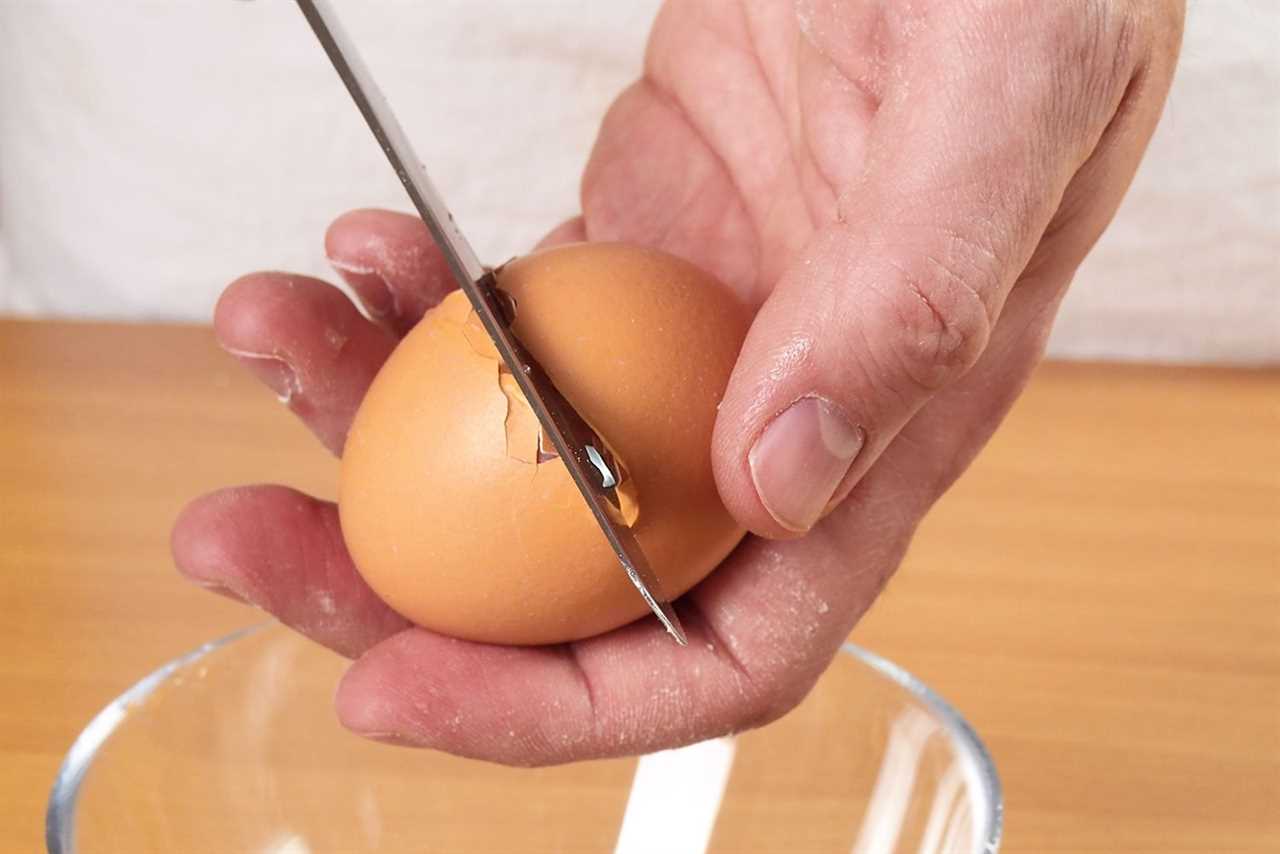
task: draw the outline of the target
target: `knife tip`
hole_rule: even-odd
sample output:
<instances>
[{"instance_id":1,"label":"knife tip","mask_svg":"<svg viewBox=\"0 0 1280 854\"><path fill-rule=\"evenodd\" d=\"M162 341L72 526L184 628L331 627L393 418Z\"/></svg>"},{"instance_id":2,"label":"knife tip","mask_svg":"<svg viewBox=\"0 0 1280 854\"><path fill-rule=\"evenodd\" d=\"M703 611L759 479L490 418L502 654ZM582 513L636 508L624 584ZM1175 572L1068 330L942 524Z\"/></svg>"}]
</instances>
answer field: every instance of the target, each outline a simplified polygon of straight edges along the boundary
<instances>
[{"instance_id":1,"label":"knife tip","mask_svg":"<svg viewBox=\"0 0 1280 854\"><path fill-rule=\"evenodd\" d=\"M665 601L660 603L660 608L657 615L670 637L679 645L683 647L688 645L687 637L680 620L670 603Z\"/></svg>"}]
</instances>

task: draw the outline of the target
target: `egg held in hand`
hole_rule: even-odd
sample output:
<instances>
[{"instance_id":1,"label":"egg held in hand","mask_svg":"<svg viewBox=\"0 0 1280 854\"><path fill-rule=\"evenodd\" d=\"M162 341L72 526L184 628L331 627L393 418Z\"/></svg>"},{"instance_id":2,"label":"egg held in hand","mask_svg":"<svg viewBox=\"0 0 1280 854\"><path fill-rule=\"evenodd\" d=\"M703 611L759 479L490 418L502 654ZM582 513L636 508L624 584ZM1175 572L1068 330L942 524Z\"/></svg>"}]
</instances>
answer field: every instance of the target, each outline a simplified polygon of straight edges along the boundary
<instances>
[{"instance_id":1,"label":"egg held in hand","mask_svg":"<svg viewBox=\"0 0 1280 854\"><path fill-rule=\"evenodd\" d=\"M413 622L434 631L475 641L514 644L560 643L609 631L648 613L559 458L540 439L538 423L461 292L453 292L411 331L379 372L355 418L345 446L340 489L340 518L344 537L361 575L386 602ZM704 578L733 549L744 533L724 508L713 481L709 449L716 411L745 335L749 317L725 286L693 265L656 250L620 244L578 244L544 250L514 261L500 270L497 284L515 300L513 330L571 404L606 442L626 471L624 510L668 597L678 596Z\"/></svg>"}]
</instances>

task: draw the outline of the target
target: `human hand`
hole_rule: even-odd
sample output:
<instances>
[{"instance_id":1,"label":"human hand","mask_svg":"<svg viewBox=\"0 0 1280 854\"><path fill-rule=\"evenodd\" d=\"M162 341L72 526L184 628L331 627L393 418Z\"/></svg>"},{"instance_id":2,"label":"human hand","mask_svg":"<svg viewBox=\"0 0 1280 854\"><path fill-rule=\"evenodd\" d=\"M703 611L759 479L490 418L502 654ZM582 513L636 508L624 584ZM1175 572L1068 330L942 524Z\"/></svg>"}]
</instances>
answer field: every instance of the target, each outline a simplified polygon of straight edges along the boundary
<instances>
[{"instance_id":1,"label":"human hand","mask_svg":"<svg viewBox=\"0 0 1280 854\"><path fill-rule=\"evenodd\" d=\"M643 80L623 93L607 116L582 184L583 214L548 240L626 240L666 248L714 273L758 310L719 412L712 452L718 487L729 510L753 533L712 575L677 603L691 646L678 649L650 619L574 644L537 648L498 647L450 639L407 624L364 585L345 552L334 506L281 487L244 487L208 495L187 508L173 532L175 558L186 575L263 607L297 630L356 660L342 681L335 703L345 725L372 737L514 764L539 764L655 750L758 725L783 714L803 697L897 565L917 522L980 449L1012 403L1039 358L1057 305L1075 270L1115 211L1153 130L1171 79L1181 34L1182 2L1106 0L744 1L670 0L654 25ZM314 279L256 274L233 283L220 303L214 324L221 342L279 393L330 449L340 454L352 414L394 341L452 286L422 224L403 215L363 210L340 218L327 233L327 252L376 322L366 321L338 290Z\"/></svg>"}]
</instances>

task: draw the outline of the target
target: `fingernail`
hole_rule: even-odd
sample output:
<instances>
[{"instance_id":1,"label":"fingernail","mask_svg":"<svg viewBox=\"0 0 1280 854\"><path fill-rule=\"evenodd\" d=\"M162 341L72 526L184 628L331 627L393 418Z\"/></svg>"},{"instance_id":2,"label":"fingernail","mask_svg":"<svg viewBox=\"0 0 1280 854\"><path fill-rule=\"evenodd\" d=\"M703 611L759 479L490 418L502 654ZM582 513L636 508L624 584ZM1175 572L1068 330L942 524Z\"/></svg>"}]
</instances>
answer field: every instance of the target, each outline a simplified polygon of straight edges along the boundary
<instances>
[{"instance_id":1,"label":"fingernail","mask_svg":"<svg viewBox=\"0 0 1280 854\"><path fill-rule=\"evenodd\" d=\"M247 605L251 604L248 600L243 597L229 588L219 585L207 585L203 588L208 591L239 603Z\"/></svg>"},{"instance_id":2,"label":"fingernail","mask_svg":"<svg viewBox=\"0 0 1280 854\"><path fill-rule=\"evenodd\" d=\"M331 266L340 273L343 279L354 291L372 318L379 319L386 317L396 311L395 298L384 278L371 268L360 264L328 256L328 260Z\"/></svg>"},{"instance_id":3,"label":"fingernail","mask_svg":"<svg viewBox=\"0 0 1280 854\"><path fill-rule=\"evenodd\" d=\"M806 397L798 400L770 423L751 449L748 458L752 479L762 503L779 525L793 532L806 532L816 523L833 497L862 447L864 438L862 430L850 423L832 403L819 397Z\"/></svg>"},{"instance_id":4,"label":"fingernail","mask_svg":"<svg viewBox=\"0 0 1280 854\"><path fill-rule=\"evenodd\" d=\"M300 389L296 373L286 361L278 355L258 353L223 346L226 351L237 358L244 365L262 382L273 391L281 402L287 404Z\"/></svg>"},{"instance_id":5,"label":"fingernail","mask_svg":"<svg viewBox=\"0 0 1280 854\"><path fill-rule=\"evenodd\" d=\"M208 582L200 580L195 580L195 583L202 589L207 591L227 598L242 604L250 605L252 604L249 599L228 587L218 582Z\"/></svg>"},{"instance_id":6,"label":"fingernail","mask_svg":"<svg viewBox=\"0 0 1280 854\"><path fill-rule=\"evenodd\" d=\"M416 742L392 732L358 732L357 735L373 741L388 745L402 747L417 747L422 746Z\"/></svg>"}]
</instances>

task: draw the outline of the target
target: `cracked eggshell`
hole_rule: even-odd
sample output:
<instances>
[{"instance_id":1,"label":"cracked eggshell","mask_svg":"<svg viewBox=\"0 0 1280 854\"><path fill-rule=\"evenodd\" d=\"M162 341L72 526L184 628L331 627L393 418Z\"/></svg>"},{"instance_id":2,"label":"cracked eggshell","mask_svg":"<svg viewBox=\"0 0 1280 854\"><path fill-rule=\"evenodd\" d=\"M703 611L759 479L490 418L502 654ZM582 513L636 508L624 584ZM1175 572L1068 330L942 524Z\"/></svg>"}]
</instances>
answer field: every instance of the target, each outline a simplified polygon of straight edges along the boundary
<instances>
[{"instance_id":1,"label":"cracked eggshell","mask_svg":"<svg viewBox=\"0 0 1280 854\"><path fill-rule=\"evenodd\" d=\"M605 632L647 614L647 608L628 580L559 459L529 461L538 428L517 388L501 382L500 362L486 340L476 341L470 307L459 291L428 313L401 343L376 377L354 421L344 452L340 496L342 532L358 569L374 590L395 609L422 627L469 640L517 644L561 643ZM607 441L630 474L639 510L633 529L670 597L679 596L707 575L744 535L725 509L714 484L709 451L716 411L747 329L749 316L724 285L691 264L656 250L621 244L578 244L547 249L512 262L500 270L499 283L517 302L514 330L572 404Z\"/></svg>"}]
</instances>

